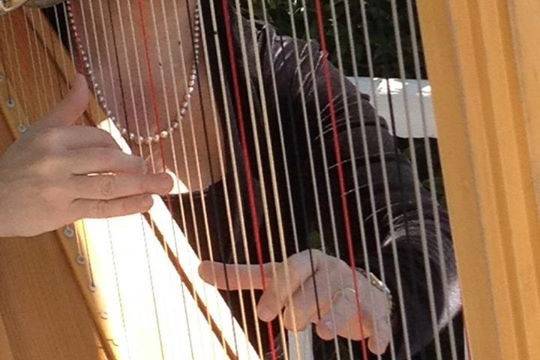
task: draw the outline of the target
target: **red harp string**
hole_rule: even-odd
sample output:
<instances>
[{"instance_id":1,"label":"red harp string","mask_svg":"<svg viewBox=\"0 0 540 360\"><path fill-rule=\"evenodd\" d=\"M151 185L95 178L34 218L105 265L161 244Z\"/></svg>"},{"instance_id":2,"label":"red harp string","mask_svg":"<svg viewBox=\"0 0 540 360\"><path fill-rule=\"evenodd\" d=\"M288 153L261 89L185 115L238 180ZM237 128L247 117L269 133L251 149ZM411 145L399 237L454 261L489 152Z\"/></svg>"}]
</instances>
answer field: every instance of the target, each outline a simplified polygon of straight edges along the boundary
<instances>
[{"instance_id":1,"label":"red harp string","mask_svg":"<svg viewBox=\"0 0 540 360\"><path fill-rule=\"evenodd\" d=\"M251 218L256 246L257 257L262 280L263 291L267 288L264 266L262 242L259 229L259 223L253 175L251 169L251 160L249 154L248 144L245 127L245 121L243 113L243 107L238 70L236 62L236 55L233 30L228 0L221 0L227 44L227 48L230 59L230 67L236 110L238 121L243 162L246 179ZM272 322L268 322L267 326L271 355L273 360L277 360L277 355L275 345L275 341Z\"/></svg>"},{"instance_id":2,"label":"red harp string","mask_svg":"<svg viewBox=\"0 0 540 360\"><path fill-rule=\"evenodd\" d=\"M355 298L356 302L358 319L360 328L362 356L364 360L368 360L368 356L363 327L363 320L361 312L360 295L360 290L358 284L358 274L356 270L356 263L354 255L354 249L347 196L347 190L341 153L341 146L338 131L337 121L330 70L330 64L328 60L328 48L324 26L324 13L320 0L315 0L315 7L317 19L317 25L318 33L321 49L325 55L322 58L323 73L327 93L327 97L331 121L333 142L333 148L336 162L341 203L343 214L343 221L348 250L349 260L354 281L354 287L356 294Z\"/></svg>"}]
</instances>

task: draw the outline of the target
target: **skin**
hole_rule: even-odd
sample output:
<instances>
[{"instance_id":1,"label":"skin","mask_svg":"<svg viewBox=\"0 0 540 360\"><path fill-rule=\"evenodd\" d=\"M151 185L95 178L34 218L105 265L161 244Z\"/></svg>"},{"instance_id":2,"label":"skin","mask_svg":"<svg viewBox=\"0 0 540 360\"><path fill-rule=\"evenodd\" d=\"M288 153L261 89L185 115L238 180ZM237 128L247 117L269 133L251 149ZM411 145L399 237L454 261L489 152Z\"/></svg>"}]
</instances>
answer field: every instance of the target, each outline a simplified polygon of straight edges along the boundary
<instances>
[{"instance_id":1,"label":"skin","mask_svg":"<svg viewBox=\"0 0 540 360\"><path fill-rule=\"evenodd\" d=\"M126 215L146 211L152 206L151 194L168 194L174 183L168 174L147 174L144 159L123 153L108 133L92 127L75 125L87 107L89 99L89 91L83 77L79 75L74 81L71 91L56 108L33 125L22 137L9 147L0 160L0 237L17 236L33 236L55 229L82 218L103 218Z\"/></svg>"},{"instance_id":2,"label":"skin","mask_svg":"<svg viewBox=\"0 0 540 360\"><path fill-rule=\"evenodd\" d=\"M283 312L284 327L292 331L302 331L309 323L314 323L318 336L325 340L330 340L337 336L357 341L368 338L368 349L375 354L384 354L390 342L392 331L389 320L389 305L385 294L370 284L369 280L359 273L354 276L350 266L340 259L324 254L318 250L311 250L313 261L313 270L308 250L291 255L285 262L274 264L268 263L263 265L266 285L264 286L259 265L234 265L208 261L203 261L199 268L199 274L205 282L224 290L244 290L253 289L264 290L257 306L257 316L264 321L271 321ZM361 329L355 290L354 280L357 280L362 327ZM316 298L314 280L318 294Z\"/></svg>"},{"instance_id":3,"label":"skin","mask_svg":"<svg viewBox=\"0 0 540 360\"><path fill-rule=\"evenodd\" d=\"M166 194L172 188L172 180L166 175L146 175L143 159L122 153L108 134L98 129L73 125L86 108L89 94L83 80L78 77L71 92L61 105L43 119L10 148L0 162L0 236L31 236L56 228L83 217L100 218L147 211L152 205L151 193ZM314 322L318 336L327 340L339 336L355 340L367 338L369 350L376 354L385 353L390 340L389 307L385 295L359 273L354 276L350 266L339 259L312 249L315 272L313 273L308 251L295 254L282 263L265 265L265 289L259 265L226 265L215 262L202 262L199 269L201 277L208 283L221 289L231 290L264 289L257 308L259 319L269 322L283 312L285 328L298 332ZM201 110L212 115L211 98L202 60L199 73L201 97L197 90L191 99L192 116L184 118L175 139L182 138L183 148L177 140L174 146L167 141L164 147L143 147L141 155L148 158L151 152L159 160L152 165L159 170L170 168L191 191L201 190L219 180L220 128L216 129L213 122L205 123ZM119 106L118 117L134 128L136 123L148 125L152 134L161 129L165 121L166 108L175 109L175 99L169 95L175 82L182 97L184 90L178 47L171 48L173 64L166 55L159 62L155 46L150 47L149 64L158 82L161 67L165 70L165 94L160 93L161 87L157 86L157 109L161 125L156 126L156 115L147 92L150 83L145 71L140 76L133 61L144 47L141 35L127 33L128 43L118 48L122 62L107 75L111 81L101 81L108 103L112 103L111 94L116 92L117 98L121 99L119 80L126 82L131 77L142 80L142 88L133 85L134 99L126 98L126 114ZM97 53L93 47L105 45L104 37L110 35L104 30L92 35L90 52ZM167 22L170 34L175 34L176 12L168 11L165 19L159 18L161 26ZM129 29L128 2L120 2L122 15L113 7L112 19L124 16L125 25ZM150 32L150 42L159 43L164 52L168 45L167 38ZM186 59L192 59L192 50L186 37L183 42ZM88 2L96 14L100 13L99 2ZM183 21L180 34L189 34L188 22ZM178 16L184 20L188 15L182 3ZM137 22L136 2L132 1L133 16ZM123 38L117 25L117 41L121 45ZM134 152L139 151L137 144L131 144ZM225 266L230 283L225 281ZM359 294L349 289L355 289L356 280ZM144 108L148 119L141 117ZM314 289L314 279L317 286L317 298ZM356 295L361 306L358 310ZM361 330L358 311L362 319ZM102 175L87 176L96 172ZM173 36L171 42L180 40Z\"/></svg>"}]
</instances>

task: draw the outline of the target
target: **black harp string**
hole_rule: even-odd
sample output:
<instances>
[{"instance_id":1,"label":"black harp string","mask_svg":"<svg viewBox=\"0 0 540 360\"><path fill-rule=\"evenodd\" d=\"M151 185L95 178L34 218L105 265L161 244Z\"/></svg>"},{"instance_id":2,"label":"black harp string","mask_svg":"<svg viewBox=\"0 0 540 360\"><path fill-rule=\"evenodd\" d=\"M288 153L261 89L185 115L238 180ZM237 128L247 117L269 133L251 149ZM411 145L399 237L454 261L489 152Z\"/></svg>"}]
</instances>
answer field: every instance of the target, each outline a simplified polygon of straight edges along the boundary
<instances>
[{"instance_id":1,"label":"black harp string","mask_svg":"<svg viewBox=\"0 0 540 360\"><path fill-rule=\"evenodd\" d=\"M416 19L413 6L411 0L407 0L407 11L410 35L413 51L414 70L417 83L417 89L419 97L424 142L424 146L428 171L429 188L431 195L432 210L434 215L438 253L440 265L439 270L442 277L442 289L444 298L448 298L448 276L446 267L447 265L442 242L442 235L441 224L438 205L437 194L434 177L434 165L432 157L432 149L430 140L428 136L427 128L426 111L421 82L422 78L420 66L421 65L417 38ZM451 356L453 360L457 360L456 340L453 321L450 316L448 307L445 305L445 315L449 320L448 326Z\"/></svg>"}]
</instances>

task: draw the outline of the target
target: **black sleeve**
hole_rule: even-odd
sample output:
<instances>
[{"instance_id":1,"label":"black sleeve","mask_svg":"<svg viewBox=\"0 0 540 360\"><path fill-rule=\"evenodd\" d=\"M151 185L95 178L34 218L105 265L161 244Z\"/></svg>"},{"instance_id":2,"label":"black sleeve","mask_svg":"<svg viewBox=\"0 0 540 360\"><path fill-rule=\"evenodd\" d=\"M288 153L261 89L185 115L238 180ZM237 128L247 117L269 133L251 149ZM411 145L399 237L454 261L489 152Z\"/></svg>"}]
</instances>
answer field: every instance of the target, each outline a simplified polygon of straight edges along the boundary
<instances>
[{"instance_id":1,"label":"black sleeve","mask_svg":"<svg viewBox=\"0 0 540 360\"><path fill-rule=\"evenodd\" d=\"M445 326L460 308L461 303L448 217L438 204L433 205L430 193L420 185L415 191L413 170L409 161L395 149L394 140L387 128L386 122L376 114L366 95L360 95L354 84L342 78L340 72L329 63L329 72L325 72L325 57L316 42L295 41L291 38L277 35L270 25L258 31L259 57L268 98L272 96L274 88L285 132L292 122L302 135L294 145L296 156L304 160L304 168L291 176L306 177L310 172L307 149L311 145L316 178L319 183L319 205L323 212L326 228L331 228L328 210L333 209L339 241L343 246L339 255L345 260L349 260L344 228L335 152L335 140L331 116L335 117L342 164L344 170L347 200L357 267L365 267L365 253L372 271L380 278L384 275L386 284L391 290L394 298L393 325L395 348L399 358L405 358L405 336L403 318L407 323L409 349L413 355L433 340L434 332ZM324 185L326 175L330 179L331 201ZM435 315L434 322L430 311L430 291ZM377 238L382 248L381 258L377 252ZM430 267L431 281L427 279L426 265ZM435 225L436 215L440 222L440 232ZM362 235L367 243L367 250L362 247ZM361 206L357 206L356 196L358 190ZM328 229L327 239L332 239L333 233ZM443 285L443 273L445 273L447 286ZM332 95L332 107L329 100L330 90ZM303 135L307 142L301 141ZM316 218L314 211L310 216ZM383 264L381 269L379 259Z\"/></svg>"}]
</instances>

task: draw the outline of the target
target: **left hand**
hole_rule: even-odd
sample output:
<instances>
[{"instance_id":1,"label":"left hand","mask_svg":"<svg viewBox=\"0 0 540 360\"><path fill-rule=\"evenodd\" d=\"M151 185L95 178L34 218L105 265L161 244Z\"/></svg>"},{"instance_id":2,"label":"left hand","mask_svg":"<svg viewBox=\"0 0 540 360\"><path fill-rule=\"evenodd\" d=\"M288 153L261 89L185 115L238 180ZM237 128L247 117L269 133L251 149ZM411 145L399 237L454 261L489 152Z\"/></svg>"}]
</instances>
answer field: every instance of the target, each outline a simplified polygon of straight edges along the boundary
<instances>
[{"instance_id":1,"label":"left hand","mask_svg":"<svg viewBox=\"0 0 540 360\"><path fill-rule=\"evenodd\" d=\"M311 321L315 324L317 333L323 340L330 340L337 335L354 340L368 339L368 349L375 354L383 354L388 346L393 332L389 320L390 307L386 294L372 285L366 277L357 271L354 276L350 266L340 259L324 254L317 250L312 250L313 266L309 256L310 249L294 254L282 263L267 263L263 265L266 286L257 306L258 317L264 321L271 321L285 308L283 315L284 326L291 331L302 331ZM199 268L199 274L206 282L224 290L263 289L263 281L259 265L225 265L217 262L203 261ZM358 286L360 309L358 309L354 282L356 278ZM361 329L358 311L360 310L362 325Z\"/></svg>"}]
</instances>

